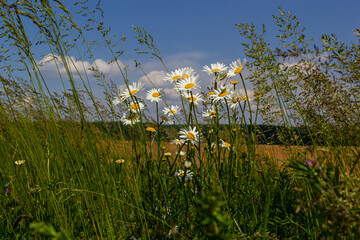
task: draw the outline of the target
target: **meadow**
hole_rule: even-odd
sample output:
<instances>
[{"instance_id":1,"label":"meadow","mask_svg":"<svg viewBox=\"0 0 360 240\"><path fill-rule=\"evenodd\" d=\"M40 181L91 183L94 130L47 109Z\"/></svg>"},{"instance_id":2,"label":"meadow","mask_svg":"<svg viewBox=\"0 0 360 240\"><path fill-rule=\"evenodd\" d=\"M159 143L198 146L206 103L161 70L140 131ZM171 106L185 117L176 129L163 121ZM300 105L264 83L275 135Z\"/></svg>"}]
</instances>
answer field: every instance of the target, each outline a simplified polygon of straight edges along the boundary
<instances>
[{"instance_id":1,"label":"meadow","mask_svg":"<svg viewBox=\"0 0 360 240\"><path fill-rule=\"evenodd\" d=\"M352 239L360 239L359 147L360 139L359 83L360 75L360 43L344 44L333 35L322 35L322 46L316 46L306 37L297 17L281 9L274 18L280 33L278 37L280 47L273 49L264 37L266 30L265 25L260 32L251 24L235 24L242 37L246 60L235 59L229 66L219 62L202 67L209 79L201 79L191 66L168 70L152 37L144 28L133 26L140 49L134 54L151 58L162 63L167 71L165 79L178 95L178 104L168 104L166 93L155 85L147 90L142 83L128 80L126 67L117 64L123 53L134 59L134 64L141 72L141 65L122 45L126 38L114 36L97 15L101 8L89 9L84 1L77 2L82 11L72 14L61 1L43 1L2 2L0 8L2 49L0 53L1 70L0 111L0 239ZM114 63L123 76L122 83L108 81L96 65L88 69L79 69L71 54L84 50L89 58L96 59L92 54L92 46L101 44L86 40L86 31L95 31L103 38L102 46L114 57L108 64ZM33 53L35 46L46 48L51 54L48 59L58 66L59 79L64 85L63 92L54 92L49 86ZM93 93L89 78L95 78L105 97L101 99ZM90 18L84 26L77 25L77 18ZM246 82L250 82L254 90L253 95L248 91ZM200 87L202 80L209 83L206 89ZM29 37L36 28L36 41ZM16 77L20 71L26 74L26 78ZM242 74L246 68L250 73L246 75Z\"/></svg>"}]
</instances>

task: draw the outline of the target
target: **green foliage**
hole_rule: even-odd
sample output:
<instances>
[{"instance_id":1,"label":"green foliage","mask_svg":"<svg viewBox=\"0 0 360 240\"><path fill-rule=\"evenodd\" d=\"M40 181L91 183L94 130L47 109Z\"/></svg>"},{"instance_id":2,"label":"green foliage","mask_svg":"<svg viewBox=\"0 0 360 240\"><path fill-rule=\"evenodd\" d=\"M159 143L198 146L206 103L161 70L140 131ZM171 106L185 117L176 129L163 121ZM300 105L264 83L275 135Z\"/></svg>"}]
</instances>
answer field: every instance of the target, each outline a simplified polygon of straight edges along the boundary
<instances>
[{"instance_id":1,"label":"green foliage","mask_svg":"<svg viewBox=\"0 0 360 240\"><path fill-rule=\"evenodd\" d=\"M305 31L296 17L282 10L274 18L279 30L279 49L273 50L265 38L265 25L260 34L256 33L254 24L238 24L239 32L246 38L245 51L250 59L246 65L250 72L248 79L238 74L245 89L245 80L251 80L259 97L255 97L256 111L252 110L246 90L236 111L229 107L236 99L215 102L210 98L205 99L205 104L213 106L212 118L207 125L198 120L199 111L189 99L181 95L183 117L175 117L177 125L164 127L165 119L161 117L156 103L156 119L131 110L139 119L138 124L120 125L121 115L129 109L129 105L145 102L133 92L124 102L119 96L120 107L115 107L114 98L117 94L115 83L105 81L100 69L95 64L90 70L105 93L106 105L93 96L88 75L81 74L70 51L85 49L85 53L94 61L91 46L103 44L85 41L85 32L95 30L99 32L113 57L109 63L116 63L126 50L118 48L124 36L117 40L105 26L104 21L96 22L96 14L101 11L98 4L93 11L88 6L88 1L79 1L74 4L82 9L77 13L87 18L85 26L79 27L68 9L60 0L44 1L19 1L1 4L1 37L5 46L0 58L5 64L1 77L0 104L0 153L1 157L0 182L0 234L4 239L37 238L68 239L257 239L333 239L359 238L359 206L360 202L358 165L359 159L359 114L358 108L359 84L359 44L345 45L334 36L323 35L322 40L325 46L310 48L311 39L306 38ZM64 67L65 73L58 71L64 88L62 93L51 92L35 58L34 48L37 44L49 50L51 61ZM290 162L279 166L273 159L259 155L256 150L260 138L288 146ZM135 51L139 54L147 54L163 63L153 38L143 27L133 27L137 41L148 49ZM178 136L178 131L197 127L184 137L194 140L197 131L201 131L203 143L190 141L172 146L163 141ZM229 81L225 73L214 73L215 80L208 91L219 91L219 81ZM125 66L117 65L126 87L122 94L131 92ZM39 36L35 42L29 40L28 25L38 28ZM266 122L278 125L264 127L256 124L258 112ZM309 145L308 151L292 152L290 145L298 147ZM27 80L16 78L16 73L21 70L27 71ZM141 65L133 58L136 67L141 70ZM27 160L19 165L20 158ZM154 127L150 132L146 126ZM312 157L314 164L307 157Z\"/></svg>"},{"instance_id":2,"label":"green foliage","mask_svg":"<svg viewBox=\"0 0 360 240\"><path fill-rule=\"evenodd\" d=\"M39 234L43 236L49 237L54 240L69 240L71 239L67 233L65 232L67 231L56 232L54 228L50 225L46 225L48 224L41 222L39 223L32 223L30 224L30 228L35 234Z\"/></svg>"}]
</instances>

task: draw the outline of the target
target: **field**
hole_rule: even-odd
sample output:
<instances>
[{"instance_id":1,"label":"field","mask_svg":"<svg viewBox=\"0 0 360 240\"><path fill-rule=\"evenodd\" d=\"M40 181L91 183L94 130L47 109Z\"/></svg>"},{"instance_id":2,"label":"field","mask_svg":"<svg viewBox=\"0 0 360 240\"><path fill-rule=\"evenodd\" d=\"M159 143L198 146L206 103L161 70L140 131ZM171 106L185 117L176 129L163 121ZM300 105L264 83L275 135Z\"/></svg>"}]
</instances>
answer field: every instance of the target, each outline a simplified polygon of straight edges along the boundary
<instances>
[{"instance_id":1,"label":"field","mask_svg":"<svg viewBox=\"0 0 360 240\"><path fill-rule=\"evenodd\" d=\"M144 28L133 26L139 46L134 57L118 43L127 39L114 36L92 14L100 9L89 10L85 1L79 4L83 7L80 13L91 18L87 21L98 25L79 27L75 18L61 1L44 1L1 2L1 39L4 44L0 60L6 63L0 73L0 239L266 239L360 239L360 147L360 113L359 109L360 47L358 43L343 44L333 36L322 35L322 47L312 46L311 39L306 38L296 17L280 9L274 19L282 35L278 36L280 48L272 49L263 37L264 32L257 33L253 24L235 24L242 37L247 61L238 59L227 65L218 62L202 67L209 79L201 79L192 66L168 70L152 37ZM120 82L109 81L95 64L90 67L71 55L82 51L96 62L92 54L94 42L88 42L85 35L89 31L95 31L103 41L102 49L113 56L106 66L116 67L123 77ZM169 104L169 93L157 87L141 67L138 55L160 62L167 71L163 81L170 86L176 99ZM34 58L39 46L53 53L45 56L56 67L59 81L64 85L63 91L56 92L51 89L51 83L44 78L43 64ZM135 66L153 86L127 79L127 67L117 62L126 52ZM101 88L102 96L93 92L91 82ZM289 45L285 39L292 39ZM291 60L293 64L284 64Z\"/></svg>"}]
</instances>

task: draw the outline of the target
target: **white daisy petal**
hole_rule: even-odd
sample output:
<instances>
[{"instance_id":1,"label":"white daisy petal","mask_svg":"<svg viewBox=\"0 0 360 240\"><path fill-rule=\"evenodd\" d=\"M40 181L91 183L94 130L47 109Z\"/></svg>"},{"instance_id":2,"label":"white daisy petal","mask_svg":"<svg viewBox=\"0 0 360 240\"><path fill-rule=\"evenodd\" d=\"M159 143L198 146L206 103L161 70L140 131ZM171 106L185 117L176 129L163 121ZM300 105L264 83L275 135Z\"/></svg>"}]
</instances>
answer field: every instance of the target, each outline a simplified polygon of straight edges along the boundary
<instances>
[{"instance_id":1,"label":"white daisy petal","mask_svg":"<svg viewBox=\"0 0 360 240\"><path fill-rule=\"evenodd\" d=\"M240 73L243 69L245 64L246 64L246 60L244 58L243 64L239 58L237 61L232 62L232 64L230 64L230 68L228 72L228 76L231 77L233 77Z\"/></svg>"},{"instance_id":2,"label":"white daisy petal","mask_svg":"<svg viewBox=\"0 0 360 240\"><path fill-rule=\"evenodd\" d=\"M210 75L215 73L219 73L221 74L227 72L227 68L228 69L224 64L218 62L214 64L211 64L211 67L208 67L207 65L203 67L203 71L204 71Z\"/></svg>"},{"instance_id":3,"label":"white daisy petal","mask_svg":"<svg viewBox=\"0 0 360 240\"><path fill-rule=\"evenodd\" d=\"M158 102L162 101L162 97L163 93L162 94L162 89L160 88L158 89L154 88L152 89L147 92L146 99L151 101L152 102Z\"/></svg>"}]
</instances>

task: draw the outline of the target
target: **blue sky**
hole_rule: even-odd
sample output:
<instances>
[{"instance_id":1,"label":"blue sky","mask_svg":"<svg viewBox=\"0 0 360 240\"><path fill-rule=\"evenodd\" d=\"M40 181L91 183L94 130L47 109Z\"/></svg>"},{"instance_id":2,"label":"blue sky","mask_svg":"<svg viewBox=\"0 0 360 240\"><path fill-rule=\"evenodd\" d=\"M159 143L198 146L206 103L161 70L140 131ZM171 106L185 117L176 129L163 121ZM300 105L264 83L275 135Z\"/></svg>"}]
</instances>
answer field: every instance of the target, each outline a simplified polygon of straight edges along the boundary
<instances>
[{"instance_id":1,"label":"blue sky","mask_svg":"<svg viewBox=\"0 0 360 240\"><path fill-rule=\"evenodd\" d=\"M229 0L216 1L184 0L180 1L166 0L120 0L102 0L101 7L104 12L105 27L111 27L112 34L116 34L120 38L123 34L128 39L122 44L133 56L142 63L143 70L151 77L158 87L169 88L162 80L165 70L159 62L145 57L136 56L133 49L139 46L132 30L132 25L143 27L153 36L156 45L160 51L165 63L170 71L182 67L193 67L200 75L200 80L205 82L210 79L207 75L201 72L202 67L219 61L228 65L237 59L246 57L241 44L244 40L234 25L241 23L254 23L260 31L261 24L265 24L268 30L266 37L272 44L273 48L277 47L277 29L272 15L277 15L279 5L284 11L289 11L298 17L302 26L306 28L306 37L315 39L314 43L321 45L319 39L321 35L334 33L340 41L347 43L358 41L352 31L356 28L360 28L360 0L354 0L340 1L336 0L322 1L310 0L296 1L282 0L278 1L264 0L243 1ZM93 51L96 61L107 78L115 81L118 85L122 85L123 81L119 72L114 66L107 66L106 62L111 59L110 52L104 48ZM122 65L130 65L128 75L131 81L143 81L148 89L151 85L144 80L143 73L133 67L133 62L124 54L120 60ZM60 91L61 87L53 65L47 65L43 69L46 78L50 87ZM48 54L45 49L38 50L35 57L40 62L44 60L42 55ZM94 32L87 35L88 42L102 39ZM74 2L69 0L64 2L70 10L75 11L79 8L70 5ZM94 63L88 58L84 63L88 67ZM82 22L87 19L80 20L79 15L74 14L75 18ZM169 104L176 103L170 95ZM74 58L78 58L75 52L71 52ZM89 5L94 7L95 0ZM95 91L103 92L95 87ZM96 87L96 81L92 82Z\"/></svg>"},{"instance_id":2,"label":"blue sky","mask_svg":"<svg viewBox=\"0 0 360 240\"><path fill-rule=\"evenodd\" d=\"M244 40L235 27L236 23L254 23L260 29L263 22L267 27L267 33L266 38L272 43L272 47L277 47L277 40L275 36L278 34L275 22L272 15L279 15L278 6L298 17L302 26L306 28L306 34L308 38L314 38L314 43L321 44L319 40L322 34L329 34L333 33L338 36L339 40L346 42L357 41L352 31L357 27L360 27L360 15L358 11L360 4L359 0L339 1L332 0L328 1L290 1L286 0L278 1L263 0L247 1L224 0L220 1L211 0L205 1L191 1L187 0L179 1L164 0L158 1L147 1L143 0L135 1L127 0L123 1L107 0L102 2L101 6L104 12L105 26L111 26L112 32L120 36L124 34L127 38L124 46L130 51L138 46L132 31L132 25L144 27L154 38L155 43L170 71L182 67L194 67L199 73L203 65L219 61L228 65L238 58L246 58L241 44ZM155 61L141 57L137 58L143 63L144 70L148 73L159 71L165 71L163 67ZM98 57L108 60L109 56L104 52L99 52ZM200 72L201 80L207 81L208 77ZM135 81L139 78L138 74L132 73ZM160 77L153 73L153 77ZM155 82L160 84L160 80Z\"/></svg>"}]
</instances>

